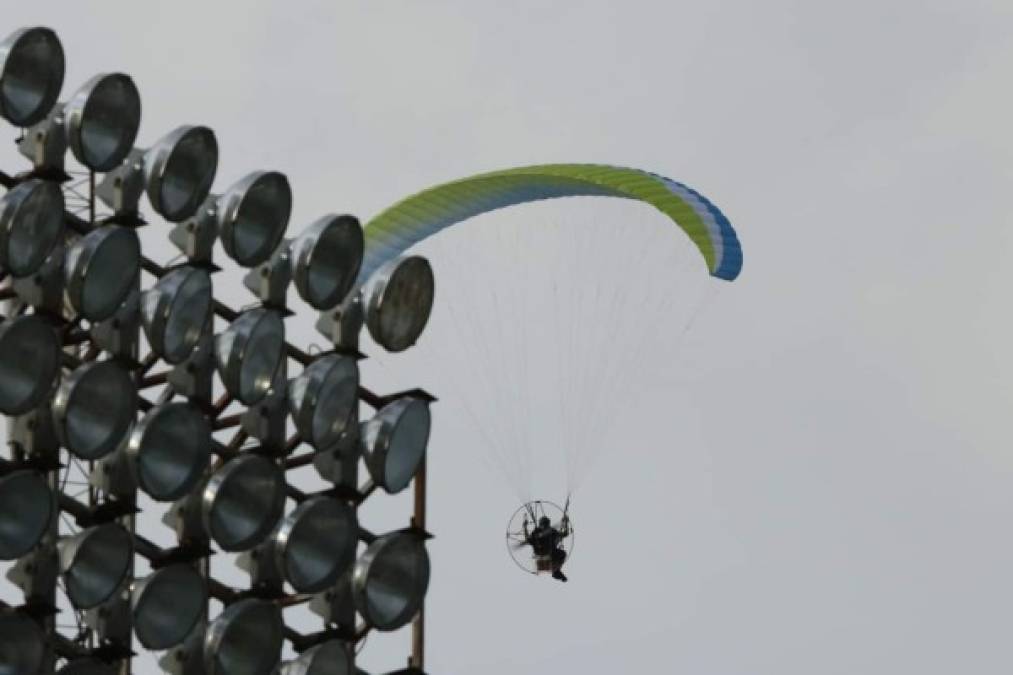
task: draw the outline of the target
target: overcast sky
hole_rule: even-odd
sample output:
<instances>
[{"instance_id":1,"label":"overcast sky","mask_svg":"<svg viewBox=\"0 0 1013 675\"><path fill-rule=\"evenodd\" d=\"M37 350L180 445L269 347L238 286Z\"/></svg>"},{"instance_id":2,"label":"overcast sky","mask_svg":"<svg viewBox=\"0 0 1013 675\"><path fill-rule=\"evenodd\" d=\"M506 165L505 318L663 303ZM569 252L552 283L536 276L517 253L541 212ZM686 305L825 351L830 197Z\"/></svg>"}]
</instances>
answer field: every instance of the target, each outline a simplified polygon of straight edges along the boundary
<instances>
[{"instance_id":1,"label":"overcast sky","mask_svg":"<svg viewBox=\"0 0 1013 675\"><path fill-rule=\"evenodd\" d=\"M619 422L614 451L603 454L575 502L581 540L567 586L518 573L504 551L501 531L517 500L445 419L459 413L438 403L431 459L432 586L428 606L429 670L437 674L675 672L702 675L1007 674L1013 667L1008 635L1013 627L1013 454L1007 442L1012 406L1011 254L1013 4L1006 1L723 0L700 2L195 2L9 3L3 14L9 28L42 23L58 30L68 57L67 92L95 72L121 70L135 77L143 98L142 146L183 122L214 127L222 150L217 189L255 168L282 170L295 191L294 227L334 210L367 216L411 191L477 171L560 160L639 166L689 183L719 203L740 232L746 257L742 278L724 290L692 332L680 368L661 367ZM400 666L401 638L368 645L367 669ZM408 505L395 501L376 512L381 520ZM311 335L307 319L289 321L296 334ZM7 168L20 162L10 146L1 154ZM424 367L408 371L426 386ZM165 234L149 227L146 243Z\"/></svg>"}]
</instances>

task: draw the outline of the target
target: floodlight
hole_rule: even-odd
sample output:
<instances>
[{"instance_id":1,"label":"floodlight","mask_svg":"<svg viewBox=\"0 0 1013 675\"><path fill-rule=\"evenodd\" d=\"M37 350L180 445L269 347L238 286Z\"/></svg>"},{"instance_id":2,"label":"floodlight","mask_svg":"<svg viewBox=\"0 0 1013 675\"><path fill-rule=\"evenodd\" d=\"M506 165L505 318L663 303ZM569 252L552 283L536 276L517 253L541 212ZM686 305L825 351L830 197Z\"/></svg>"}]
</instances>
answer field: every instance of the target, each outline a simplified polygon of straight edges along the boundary
<instances>
[{"instance_id":1,"label":"floodlight","mask_svg":"<svg viewBox=\"0 0 1013 675\"><path fill-rule=\"evenodd\" d=\"M396 630L411 620L421 606L429 583L430 565L428 554L422 540L412 533L395 533L378 538L355 563L352 578L352 594L357 610L369 624L382 631Z\"/></svg>"},{"instance_id":2,"label":"floodlight","mask_svg":"<svg viewBox=\"0 0 1013 675\"><path fill-rule=\"evenodd\" d=\"M184 564L175 564L160 569L133 585L131 596L134 631L140 643L148 649L157 650L167 649L182 642L202 617L206 607L207 591L205 579L192 567Z\"/></svg>"},{"instance_id":3,"label":"floodlight","mask_svg":"<svg viewBox=\"0 0 1013 675\"><path fill-rule=\"evenodd\" d=\"M226 389L244 404L251 405L263 399L271 388L285 349L284 323L277 312L261 308L255 308L242 313L222 334L216 336L215 345L216 364Z\"/></svg>"},{"instance_id":4,"label":"floodlight","mask_svg":"<svg viewBox=\"0 0 1013 675\"><path fill-rule=\"evenodd\" d=\"M32 470L17 470L0 478L0 560L13 560L25 555L39 543L53 522L56 510L54 495L42 474Z\"/></svg>"},{"instance_id":5,"label":"floodlight","mask_svg":"<svg viewBox=\"0 0 1013 675\"><path fill-rule=\"evenodd\" d=\"M247 454L234 458L225 464L212 475L202 495L202 516L205 530L224 550L232 552L249 549L264 540L276 525L282 514L285 498L285 482L283 473L277 465L261 456Z\"/></svg>"},{"instance_id":6,"label":"floodlight","mask_svg":"<svg viewBox=\"0 0 1013 675\"><path fill-rule=\"evenodd\" d=\"M107 601L123 583L130 572L134 554L132 535L120 525L115 523L106 523L85 530L60 542L59 547L60 566L68 598L77 609L90 609Z\"/></svg>"},{"instance_id":7,"label":"floodlight","mask_svg":"<svg viewBox=\"0 0 1013 675\"><path fill-rule=\"evenodd\" d=\"M33 315L24 315L0 322L0 413L7 415L20 415L28 412L42 404L54 387L60 371L60 341L54 329L45 320Z\"/></svg>"},{"instance_id":8,"label":"floodlight","mask_svg":"<svg viewBox=\"0 0 1013 675\"><path fill-rule=\"evenodd\" d=\"M318 496L304 501L283 520L274 540L274 552L276 565L286 579L298 593L317 593L334 584L339 575L351 561L357 544L357 522L353 509L346 504L333 498Z\"/></svg>"},{"instance_id":9,"label":"floodlight","mask_svg":"<svg viewBox=\"0 0 1013 675\"><path fill-rule=\"evenodd\" d=\"M388 351L400 352L415 344L428 322L434 299L434 280L432 268L426 259L418 256L408 256L392 260L380 267L368 280L364 291L367 327L374 340Z\"/></svg>"},{"instance_id":10,"label":"floodlight","mask_svg":"<svg viewBox=\"0 0 1013 675\"><path fill-rule=\"evenodd\" d=\"M118 671L112 665L95 658L86 657L70 661L63 667L57 671L57 675L116 675Z\"/></svg>"},{"instance_id":11,"label":"floodlight","mask_svg":"<svg viewBox=\"0 0 1013 675\"><path fill-rule=\"evenodd\" d=\"M72 453L81 459L90 460L99 459L115 449L124 438L133 422L136 409L137 393L133 378L121 367L112 361L88 363L76 369L63 380L54 399L53 410L56 429L61 442Z\"/></svg>"},{"instance_id":12,"label":"floodlight","mask_svg":"<svg viewBox=\"0 0 1013 675\"><path fill-rule=\"evenodd\" d=\"M12 675L33 674L40 671L47 654L46 639L42 628L30 617L13 609L0 607L0 675Z\"/></svg>"},{"instance_id":13,"label":"floodlight","mask_svg":"<svg viewBox=\"0 0 1013 675\"><path fill-rule=\"evenodd\" d=\"M211 315L213 303L211 278L204 269L185 266L173 270L161 278L153 287L142 294L141 307L142 323L149 342L153 350L171 364L181 363L188 358L200 339Z\"/></svg>"},{"instance_id":14,"label":"floodlight","mask_svg":"<svg viewBox=\"0 0 1013 675\"><path fill-rule=\"evenodd\" d=\"M249 598L230 604L209 626L204 641L204 658L207 675L267 675L274 672L280 658L284 634L281 611L275 604L261 600Z\"/></svg>"},{"instance_id":15,"label":"floodlight","mask_svg":"<svg viewBox=\"0 0 1013 675\"><path fill-rule=\"evenodd\" d=\"M319 449L326 449L335 444L346 429L358 406L358 390L359 378L358 365L353 358L330 354L313 361L300 375L292 380L288 392L290 410L297 429L304 440Z\"/></svg>"},{"instance_id":16,"label":"floodlight","mask_svg":"<svg viewBox=\"0 0 1013 675\"><path fill-rule=\"evenodd\" d=\"M367 467L374 481L391 494L399 492L409 485L423 458L428 442L431 423L431 415L427 401L406 397L396 400L382 408L375 417L363 424L361 438Z\"/></svg>"},{"instance_id":17,"label":"floodlight","mask_svg":"<svg viewBox=\"0 0 1013 675\"><path fill-rule=\"evenodd\" d=\"M177 675L354 675L359 641L372 630L393 631L415 620L407 672L423 672L423 608L431 574L425 528L425 467L433 398L418 389L380 397L359 385L362 327L388 352L401 352L417 342L432 313L435 289L433 270L423 257L407 255L362 273L366 248L364 227L353 215L330 213L312 221L295 238L285 233L294 207L290 180L278 171L256 171L213 193L221 154L216 133L204 125L169 126L154 144L135 147L143 105L136 83L125 73L97 74L68 96L61 93L67 63L55 32L35 26L0 39L0 116L20 128L16 146L30 168L0 183L0 275L12 310L0 317L0 416L10 416L10 461L0 460L0 561L15 561L8 575L19 598L0 601L0 674L112 675L133 669L134 650L168 651L159 665ZM411 526L378 537L359 525L359 508L373 492L402 493L414 482L417 491ZM243 283L259 303L235 310L215 300L213 252L216 240L244 271ZM331 348L309 353L286 341L290 284L320 316L318 326ZM171 225L169 239L184 257L164 265L153 264L141 251L142 201ZM138 494L171 506L160 520L173 531L173 542L142 536L145 518L135 519ZM213 553L234 554L252 582L237 589L211 569ZM287 628L283 612L304 602L323 619L322 630ZM287 471L313 470L328 488L305 493L287 482ZM362 399L376 407L374 418L359 422ZM81 182L67 172L67 161L87 169ZM134 578L137 552L149 563ZM142 290L142 271L156 278ZM286 639L294 650L280 662Z\"/></svg>"},{"instance_id":18,"label":"floodlight","mask_svg":"<svg viewBox=\"0 0 1013 675\"><path fill-rule=\"evenodd\" d=\"M291 244L292 256L294 264L294 282L299 295L315 309L329 309L337 305L351 290L360 269L364 248L364 237L360 223L355 217L348 215L328 215L312 223Z\"/></svg>"},{"instance_id":19,"label":"floodlight","mask_svg":"<svg viewBox=\"0 0 1013 675\"><path fill-rule=\"evenodd\" d=\"M56 34L48 28L37 27L18 30L8 36L0 45L0 115L16 127L29 127L43 120L56 103L63 83L65 68L64 52Z\"/></svg>"},{"instance_id":20,"label":"floodlight","mask_svg":"<svg viewBox=\"0 0 1013 675\"><path fill-rule=\"evenodd\" d=\"M281 173L260 171L249 174L229 188L220 198L218 204L218 225L221 240L226 253L242 266L250 267L260 264L269 258L281 241L288 223L292 206L291 188L286 177Z\"/></svg>"},{"instance_id":21,"label":"floodlight","mask_svg":"<svg viewBox=\"0 0 1013 675\"><path fill-rule=\"evenodd\" d=\"M66 292L71 305L85 318L94 323L110 318L127 298L137 282L140 265L140 245L136 231L124 227L108 225L91 231L72 245L67 252L65 262Z\"/></svg>"},{"instance_id":22,"label":"floodlight","mask_svg":"<svg viewBox=\"0 0 1013 675\"><path fill-rule=\"evenodd\" d=\"M77 159L84 165L97 172L106 172L116 167L125 159L133 147L140 123L141 105L139 93L131 78L126 75L117 73L97 75L76 91L64 108L65 124L70 148Z\"/></svg>"},{"instance_id":23,"label":"floodlight","mask_svg":"<svg viewBox=\"0 0 1013 675\"><path fill-rule=\"evenodd\" d=\"M59 241L63 233L64 199L59 185L55 182L32 179L17 185L0 199L0 269L5 269L15 278L27 277L38 271Z\"/></svg>"},{"instance_id":24,"label":"floodlight","mask_svg":"<svg viewBox=\"0 0 1013 675\"><path fill-rule=\"evenodd\" d=\"M133 429L127 448L138 486L157 501L171 501L181 498L195 486L207 466L211 450L211 426L203 413L191 404L182 402L169 402L152 408Z\"/></svg>"},{"instance_id":25,"label":"floodlight","mask_svg":"<svg viewBox=\"0 0 1013 675\"><path fill-rule=\"evenodd\" d=\"M283 665L280 671L280 675L350 675L354 672L354 665L351 651L345 643L339 640L329 640L313 647L304 652L296 659Z\"/></svg>"},{"instance_id":26,"label":"floodlight","mask_svg":"<svg viewBox=\"0 0 1013 675\"><path fill-rule=\"evenodd\" d=\"M213 131L206 126L180 126L161 139L145 154L144 163L146 190L153 208L169 222L179 222L191 216L208 196L217 170L218 158L218 145Z\"/></svg>"}]
</instances>

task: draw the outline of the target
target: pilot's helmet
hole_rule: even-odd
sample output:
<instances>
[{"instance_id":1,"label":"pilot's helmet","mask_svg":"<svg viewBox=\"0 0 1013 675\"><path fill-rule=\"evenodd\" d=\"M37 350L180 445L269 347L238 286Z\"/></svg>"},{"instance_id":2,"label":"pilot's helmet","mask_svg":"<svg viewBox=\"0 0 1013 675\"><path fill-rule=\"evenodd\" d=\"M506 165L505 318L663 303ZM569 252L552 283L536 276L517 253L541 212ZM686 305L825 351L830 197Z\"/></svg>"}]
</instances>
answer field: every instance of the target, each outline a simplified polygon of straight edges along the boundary
<instances>
[{"instance_id":1,"label":"pilot's helmet","mask_svg":"<svg viewBox=\"0 0 1013 675\"><path fill-rule=\"evenodd\" d=\"M539 520L539 526L542 527L549 527L551 523L550 519L546 516L542 516Z\"/></svg>"}]
</instances>

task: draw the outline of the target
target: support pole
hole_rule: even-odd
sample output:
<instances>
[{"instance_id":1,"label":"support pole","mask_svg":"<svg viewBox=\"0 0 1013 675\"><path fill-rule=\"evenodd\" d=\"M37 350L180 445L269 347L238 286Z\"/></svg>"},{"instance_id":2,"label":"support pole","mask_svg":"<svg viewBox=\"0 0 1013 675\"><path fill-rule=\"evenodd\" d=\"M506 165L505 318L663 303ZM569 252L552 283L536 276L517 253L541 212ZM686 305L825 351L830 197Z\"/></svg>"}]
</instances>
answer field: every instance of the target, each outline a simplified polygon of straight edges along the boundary
<instances>
[{"instance_id":1,"label":"support pole","mask_svg":"<svg viewBox=\"0 0 1013 675\"><path fill-rule=\"evenodd\" d=\"M422 531L426 531L426 477L427 473L425 456L422 461L414 479L414 513L411 524ZM410 667L423 671L424 667L425 637L425 607L424 601L412 623L412 653L409 662Z\"/></svg>"},{"instance_id":2,"label":"support pole","mask_svg":"<svg viewBox=\"0 0 1013 675\"><path fill-rule=\"evenodd\" d=\"M89 221L92 228L94 228L96 219L96 184L95 171L89 171L89 177L88 175L89 185L88 199L89 205Z\"/></svg>"}]
</instances>

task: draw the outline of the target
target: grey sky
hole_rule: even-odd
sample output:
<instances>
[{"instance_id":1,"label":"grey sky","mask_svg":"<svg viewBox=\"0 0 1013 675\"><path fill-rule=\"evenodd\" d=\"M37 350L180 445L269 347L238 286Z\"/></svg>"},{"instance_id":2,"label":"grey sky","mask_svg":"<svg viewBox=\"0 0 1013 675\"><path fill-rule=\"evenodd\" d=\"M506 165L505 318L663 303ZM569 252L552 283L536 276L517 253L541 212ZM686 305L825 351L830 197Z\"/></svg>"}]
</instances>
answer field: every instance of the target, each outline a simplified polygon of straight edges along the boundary
<instances>
[{"instance_id":1,"label":"grey sky","mask_svg":"<svg viewBox=\"0 0 1013 675\"><path fill-rule=\"evenodd\" d=\"M25 3L4 8L8 28L40 23L57 29L68 53L67 91L97 71L124 70L136 79L144 104L141 144L184 122L213 126L222 148L218 188L250 169L269 168L287 172L295 191L294 227L334 210L368 216L397 198L433 183L488 169L552 161L606 162L651 169L696 186L724 209L740 232L746 256L742 279L722 293L686 346L685 370L663 373L621 423L615 451L603 457L579 498L580 543L568 586L520 575L505 556L500 533L516 502L474 453L437 434L433 444L431 498L434 574L429 606L429 670L434 673L680 672L711 675L995 674L1010 672L1013 464L1007 442L1013 324L1008 318L1013 240L1007 195L1013 168L1011 65L1013 58L1013 5L1007 2L723 1L712 2L299 2ZM6 168L20 163L9 144L0 155ZM152 245L165 233L149 227L144 240ZM394 506L384 505L375 517L393 519ZM394 667L381 653L371 663Z\"/></svg>"}]
</instances>

